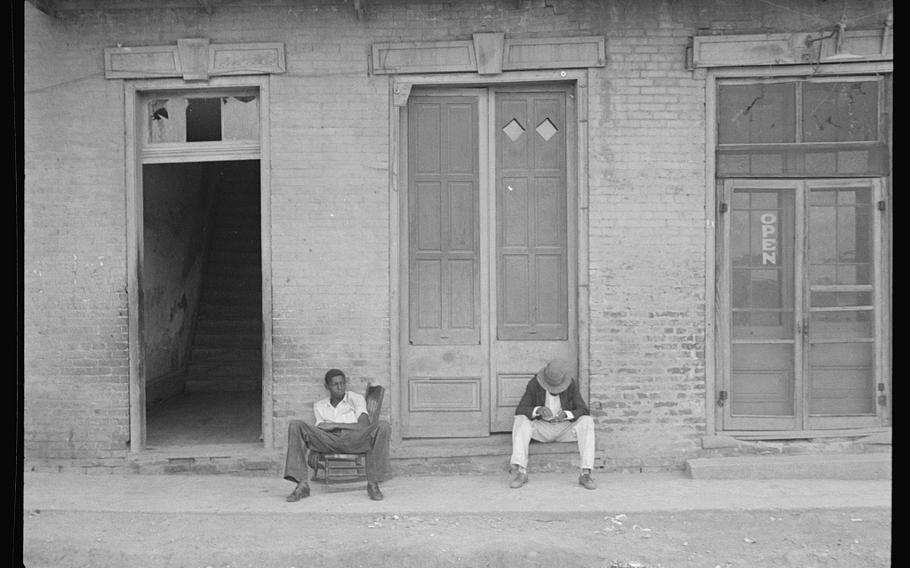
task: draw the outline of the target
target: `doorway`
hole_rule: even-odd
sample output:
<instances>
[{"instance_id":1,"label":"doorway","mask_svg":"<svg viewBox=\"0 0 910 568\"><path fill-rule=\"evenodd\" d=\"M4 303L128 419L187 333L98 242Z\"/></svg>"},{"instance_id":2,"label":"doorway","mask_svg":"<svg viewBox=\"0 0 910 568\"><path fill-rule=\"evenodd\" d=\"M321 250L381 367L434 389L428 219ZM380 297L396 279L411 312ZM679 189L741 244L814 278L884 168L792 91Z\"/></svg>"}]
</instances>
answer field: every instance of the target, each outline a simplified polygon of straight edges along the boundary
<instances>
[{"instance_id":1,"label":"doorway","mask_svg":"<svg viewBox=\"0 0 910 568\"><path fill-rule=\"evenodd\" d=\"M401 438L477 438L511 430L514 409L527 383L550 358L563 357L578 369L576 202L577 189L573 167L576 149L574 89L564 85L447 89L439 88L413 89L401 115L402 185L401 213L400 398Z\"/></svg>"},{"instance_id":2,"label":"doorway","mask_svg":"<svg viewBox=\"0 0 910 568\"><path fill-rule=\"evenodd\" d=\"M262 340L261 245L260 241L259 164L257 160L228 161L143 165L143 327L146 388L147 445L151 448L190 445L258 442L261 436Z\"/></svg>"},{"instance_id":3,"label":"doorway","mask_svg":"<svg viewBox=\"0 0 910 568\"><path fill-rule=\"evenodd\" d=\"M204 88L177 80L149 80L125 84L127 123L126 133L127 153L136 159L127 161L127 244L130 356L130 450L238 444L271 445L270 328L265 325L271 310L269 254L268 170L261 165L267 158L267 83L260 78L214 79Z\"/></svg>"}]
</instances>

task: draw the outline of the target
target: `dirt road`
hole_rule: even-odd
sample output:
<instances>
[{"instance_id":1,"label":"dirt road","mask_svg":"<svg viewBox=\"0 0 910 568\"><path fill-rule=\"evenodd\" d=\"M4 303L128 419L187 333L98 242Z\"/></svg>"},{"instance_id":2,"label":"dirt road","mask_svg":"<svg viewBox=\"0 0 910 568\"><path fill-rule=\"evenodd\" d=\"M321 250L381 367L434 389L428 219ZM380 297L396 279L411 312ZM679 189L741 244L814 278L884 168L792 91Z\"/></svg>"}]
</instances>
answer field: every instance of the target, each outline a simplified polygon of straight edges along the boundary
<instances>
[{"instance_id":1,"label":"dirt road","mask_svg":"<svg viewBox=\"0 0 910 568\"><path fill-rule=\"evenodd\" d=\"M29 568L91 567L96 568L157 567L240 568L376 567L381 568L489 567L703 568L758 567L793 568L874 568L891 566L891 510L882 507L814 510L689 511L597 514L514 513L473 515L463 514L363 514L359 513L302 515L217 513L148 513L26 510L24 516L24 561Z\"/></svg>"}]
</instances>

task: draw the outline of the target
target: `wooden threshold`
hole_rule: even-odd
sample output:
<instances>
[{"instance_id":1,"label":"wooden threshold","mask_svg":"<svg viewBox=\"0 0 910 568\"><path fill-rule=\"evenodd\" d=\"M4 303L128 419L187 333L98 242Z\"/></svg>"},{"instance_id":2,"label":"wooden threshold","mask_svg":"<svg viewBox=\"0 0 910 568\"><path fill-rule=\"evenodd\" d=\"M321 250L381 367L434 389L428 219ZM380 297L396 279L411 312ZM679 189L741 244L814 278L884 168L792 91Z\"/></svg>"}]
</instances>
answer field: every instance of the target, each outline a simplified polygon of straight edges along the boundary
<instances>
[{"instance_id":1,"label":"wooden threshold","mask_svg":"<svg viewBox=\"0 0 910 568\"><path fill-rule=\"evenodd\" d=\"M782 440L828 438L860 438L876 434L886 433L890 434L892 430L890 426L880 428L843 429L831 430L778 431L718 431L715 436L727 436L742 440Z\"/></svg>"}]
</instances>

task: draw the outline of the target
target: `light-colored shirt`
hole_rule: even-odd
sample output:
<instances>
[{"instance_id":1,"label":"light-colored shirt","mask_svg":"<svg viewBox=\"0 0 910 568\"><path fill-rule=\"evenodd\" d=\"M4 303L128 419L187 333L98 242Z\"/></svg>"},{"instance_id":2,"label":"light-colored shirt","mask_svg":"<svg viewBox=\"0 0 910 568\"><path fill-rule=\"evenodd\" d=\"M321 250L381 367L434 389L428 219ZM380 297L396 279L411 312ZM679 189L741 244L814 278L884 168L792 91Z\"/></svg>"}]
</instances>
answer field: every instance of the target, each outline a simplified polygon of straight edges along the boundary
<instances>
[{"instance_id":1,"label":"light-colored shirt","mask_svg":"<svg viewBox=\"0 0 910 568\"><path fill-rule=\"evenodd\" d=\"M357 423L360 415L367 412L367 408L365 398L361 395L355 392L347 391L342 399L336 406L331 406L330 397L319 400L314 403L315 424L317 425L323 422L348 423Z\"/></svg>"},{"instance_id":2,"label":"light-colored shirt","mask_svg":"<svg viewBox=\"0 0 910 568\"><path fill-rule=\"evenodd\" d=\"M562 411L561 403L559 395L554 395L547 391L545 397L545 406L550 409L554 418ZM532 414L533 417L539 416L541 407L537 406L534 410ZM575 417L571 411L564 411L568 419L571 420Z\"/></svg>"}]
</instances>

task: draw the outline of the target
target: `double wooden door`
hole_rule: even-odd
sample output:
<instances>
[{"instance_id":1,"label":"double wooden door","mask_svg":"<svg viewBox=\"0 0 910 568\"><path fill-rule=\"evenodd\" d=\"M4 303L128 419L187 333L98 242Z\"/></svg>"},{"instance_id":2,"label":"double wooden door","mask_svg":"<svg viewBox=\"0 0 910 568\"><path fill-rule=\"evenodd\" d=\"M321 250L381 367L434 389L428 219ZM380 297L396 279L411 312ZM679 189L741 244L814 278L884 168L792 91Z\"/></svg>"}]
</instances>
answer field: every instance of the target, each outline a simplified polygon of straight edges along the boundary
<instances>
[{"instance_id":1,"label":"double wooden door","mask_svg":"<svg viewBox=\"0 0 910 568\"><path fill-rule=\"evenodd\" d=\"M514 410L528 380L552 357L563 357L575 364L577 359L574 155L575 125L573 98L568 88L509 88L412 91L402 120L403 180L401 243L401 424L403 437L479 437L511 429Z\"/></svg>"},{"instance_id":2,"label":"double wooden door","mask_svg":"<svg viewBox=\"0 0 910 568\"><path fill-rule=\"evenodd\" d=\"M721 377L718 403L723 406L723 428L729 430L808 430L883 426L887 405L887 307L883 226L883 198L880 179L852 179L772 180L751 179L727 180L721 192L722 211L720 229L719 301L720 329L727 347L721 348Z\"/></svg>"}]
</instances>

